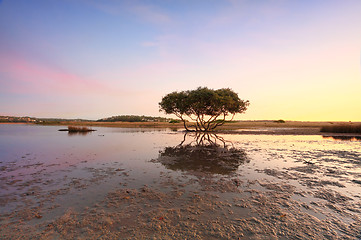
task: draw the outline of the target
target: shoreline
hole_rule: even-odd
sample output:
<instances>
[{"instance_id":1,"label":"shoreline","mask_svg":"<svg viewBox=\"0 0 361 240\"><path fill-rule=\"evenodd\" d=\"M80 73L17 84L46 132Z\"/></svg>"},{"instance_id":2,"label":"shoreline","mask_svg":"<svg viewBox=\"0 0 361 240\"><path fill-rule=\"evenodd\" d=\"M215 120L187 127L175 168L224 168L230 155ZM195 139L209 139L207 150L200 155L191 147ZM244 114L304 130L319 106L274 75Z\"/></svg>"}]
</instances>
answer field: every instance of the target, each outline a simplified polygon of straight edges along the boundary
<instances>
[{"instance_id":1,"label":"shoreline","mask_svg":"<svg viewBox=\"0 0 361 240\"><path fill-rule=\"evenodd\" d=\"M330 137L334 136L339 137L361 137L361 134L357 133L342 133L320 132L321 127L326 126L331 126L334 124L340 124L342 123L322 122L295 122L297 121L282 123L278 123L270 121L241 121L239 122L226 123L211 133L220 134L265 135L320 135L326 137ZM152 122L64 122L40 123L0 123L1 124L20 125L18 124L48 126L79 126L100 127L123 128L146 129L167 129L179 131L184 131L183 123ZM361 124L356 122L351 124ZM345 122L341 124L350 124Z\"/></svg>"},{"instance_id":2,"label":"shoreline","mask_svg":"<svg viewBox=\"0 0 361 240\"><path fill-rule=\"evenodd\" d=\"M34 125L35 123L21 122L0 122L0 126L2 124L29 124Z\"/></svg>"}]
</instances>

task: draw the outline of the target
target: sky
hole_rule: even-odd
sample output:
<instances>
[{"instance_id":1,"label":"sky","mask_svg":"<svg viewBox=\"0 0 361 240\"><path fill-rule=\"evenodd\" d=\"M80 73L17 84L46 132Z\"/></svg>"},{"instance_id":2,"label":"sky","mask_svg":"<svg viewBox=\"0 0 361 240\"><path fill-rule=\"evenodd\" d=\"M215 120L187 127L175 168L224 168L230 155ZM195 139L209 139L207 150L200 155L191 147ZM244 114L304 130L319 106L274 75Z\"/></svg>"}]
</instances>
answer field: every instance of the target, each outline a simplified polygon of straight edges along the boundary
<instances>
[{"instance_id":1,"label":"sky","mask_svg":"<svg viewBox=\"0 0 361 240\"><path fill-rule=\"evenodd\" d=\"M244 100L250 100L250 105L246 113L236 115L237 120L274 120L278 119L308 121L361 121L361 0L256 0L161 0L157 1L147 0L0 0L0 115L96 119L119 115L135 115L166 116L158 111L161 98L170 92L195 89L200 86L214 89L231 88Z\"/></svg>"}]
</instances>

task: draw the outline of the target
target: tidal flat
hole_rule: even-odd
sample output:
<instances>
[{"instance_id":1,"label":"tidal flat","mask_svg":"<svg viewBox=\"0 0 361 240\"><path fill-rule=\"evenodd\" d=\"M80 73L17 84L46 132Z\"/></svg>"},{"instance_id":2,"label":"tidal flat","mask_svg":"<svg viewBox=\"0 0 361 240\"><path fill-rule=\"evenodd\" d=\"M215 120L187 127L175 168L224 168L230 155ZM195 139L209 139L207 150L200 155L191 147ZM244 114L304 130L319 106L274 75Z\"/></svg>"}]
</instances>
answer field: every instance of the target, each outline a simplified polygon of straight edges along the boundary
<instances>
[{"instance_id":1,"label":"tidal flat","mask_svg":"<svg viewBox=\"0 0 361 240\"><path fill-rule=\"evenodd\" d=\"M0 239L361 239L361 140L355 137L332 137L315 134L292 135L279 133L274 134L250 131L242 134L229 132L215 135L197 136L178 130L164 129L93 127L98 131L82 134L59 132L59 126L22 125L0 124Z\"/></svg>"}]
</instances>

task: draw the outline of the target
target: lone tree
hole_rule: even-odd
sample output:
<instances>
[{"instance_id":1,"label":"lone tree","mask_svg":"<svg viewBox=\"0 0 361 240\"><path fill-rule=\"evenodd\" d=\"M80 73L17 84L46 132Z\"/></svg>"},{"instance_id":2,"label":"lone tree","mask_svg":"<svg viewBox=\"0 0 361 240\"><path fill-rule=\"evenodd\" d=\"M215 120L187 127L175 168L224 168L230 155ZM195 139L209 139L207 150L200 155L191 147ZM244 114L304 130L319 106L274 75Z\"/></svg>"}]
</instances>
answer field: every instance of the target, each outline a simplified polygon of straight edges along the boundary
<instances>
[{"instance_id":1,"label":"lone tree","mask_svg":"<svg viewBox=\"0 0 361 240\"><path fill-rule=\"evenodd\" d=\"M174 114L183 121L185 129L188 131L213 131L215 128L224 124L227 116L231 115L231 121L236 113L244 113L249 105L249 101L241 100L233 90L226 88L215 90L204 87L200 87L195 90L191 90L178 92L172 92L163 97L161 102L159 103L160 111L163 111L167 114ZM186 116L195 122L192 130L186 123L187 121Z\"/></svg>"}]
</instances>

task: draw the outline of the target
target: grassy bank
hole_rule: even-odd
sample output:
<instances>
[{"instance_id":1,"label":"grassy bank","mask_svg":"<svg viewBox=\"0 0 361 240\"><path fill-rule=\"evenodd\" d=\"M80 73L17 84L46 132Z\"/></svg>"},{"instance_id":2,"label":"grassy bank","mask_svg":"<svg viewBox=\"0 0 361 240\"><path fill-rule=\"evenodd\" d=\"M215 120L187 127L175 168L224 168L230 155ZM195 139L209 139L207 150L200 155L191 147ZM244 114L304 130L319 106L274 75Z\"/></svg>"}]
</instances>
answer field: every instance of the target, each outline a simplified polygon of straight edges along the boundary
<instances>
[{"instance_id":1,"label":"grassy bank","mask_svg":"<svg viewBox=\"0 0 361 240\"><path fill-rule=\"evenodd\" d=\"M354 133L361 134L361 124L342 124L338 125L326 126L321 127L321 132L336 133Z\"/></svg>"},{"instance_id":2,"label":"grassy bank","mask_svg":"<svg viewBox=\"0 0 361 240\"><path fill-rule=\"evenodd\" d=\"M72 126L68 126L68 132L72 133L83 132L87 132L94 131L94 130L88 127L82 126L84 127Z\"/></svg>"},{"instance_id":3,"label":"grassy bank","mask_svg":"<svg viewBox=\"0 0 361 240\"><path fill-rule=\"evenodd\" d=\"M93 131L97 131L95 130L94 130L88 127L84 126L68 126L68 128L66 129L60 129L57 131L66 131L70 133L85 133Z\"/></svg>"},{"instance_id":4,"label":"grassy bank","mask_svg":"<svg viewBox=\"0 0 361 240\"><path fill-rule=\"evenodd\" d=\"M223 130L228 130L249 129L272 128L310 128L319 130L323 127L329 127L336 126L342 124L346 125L349 123L333 122L313 122L291 121L282 122L272 121L235 121L233 122L227 122L222 126L216 129ZM88 122L84 121L82 122L61 122L47 123L47 125L85 126L104 127L109 127L132 128L162 128L183 129L183 123L154 122L92 122L94 121ZM361 123L357 124L361 125Z\"/></svg>"}]
</instances>

